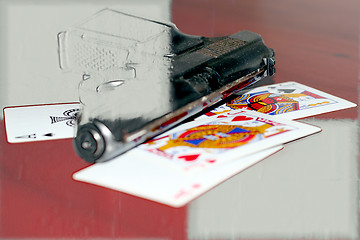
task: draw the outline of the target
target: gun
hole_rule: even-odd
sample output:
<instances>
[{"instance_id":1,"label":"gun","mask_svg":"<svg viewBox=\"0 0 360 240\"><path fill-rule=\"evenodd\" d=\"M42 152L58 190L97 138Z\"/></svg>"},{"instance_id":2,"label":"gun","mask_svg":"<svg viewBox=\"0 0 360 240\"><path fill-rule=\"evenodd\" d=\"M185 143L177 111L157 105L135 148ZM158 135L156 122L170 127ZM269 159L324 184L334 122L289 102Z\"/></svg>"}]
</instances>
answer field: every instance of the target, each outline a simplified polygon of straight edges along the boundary
<instances>
[{"instance_id":1,"label":"gun","mask_svg":"<svg viewBox=\"0 0 360 240\"><path fill-rule=\"evenodd\" d=\"M81 109L77 117L76 136L74 140L74 148L79 156L90 163L107 161L159 134L217 102L249 86L262 79L275 73L275 59L274 50L266 46L260 35L245 30L228 36L218 37L208 37L187 35L179 31L174 24L147 19L108 9L104 9L88 19L64 32L58 33L58 43L60 66L64 71L69 70L82 73L82 79L79 83L79 98Z\"/></svg>"}]
</instances>

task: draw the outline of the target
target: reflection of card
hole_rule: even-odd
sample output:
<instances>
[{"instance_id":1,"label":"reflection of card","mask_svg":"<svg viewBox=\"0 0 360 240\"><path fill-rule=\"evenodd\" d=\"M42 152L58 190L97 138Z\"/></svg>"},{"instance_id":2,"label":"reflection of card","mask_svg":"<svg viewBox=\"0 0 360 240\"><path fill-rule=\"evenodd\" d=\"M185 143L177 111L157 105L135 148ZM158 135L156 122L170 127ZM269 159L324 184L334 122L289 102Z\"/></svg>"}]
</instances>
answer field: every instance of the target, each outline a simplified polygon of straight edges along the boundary
<instances>
[{"instance_id":1,"label":"reflection of card","mask_svg":"<svg viewBox=\"0 0 360 240\"><path fill-rule=\"evenodd\" d=\"M275 117L252 111L236 110L231 112L187 123L180 126L146 143L141 145L133 150L141 158L147 159L179 170L183 172L191 172L196 169L201 169L220 164L230 160L252 154L271 147L277 146L290 141L312 134L321 130L317 127L285 119L279 119Z\"/></svg>"},{"instance_id":2,"label":"reflection of card","mask_svg":"<svg viewBox=\"0 0 360 240\"><path fill-rule=\"evenodd\" d=\"M239 109L253 110L271 115L280 115L285 118L290 119L297 119L320 114L353 107L357 105L350 102L320 91L295 82L288 82L284 83L260 87L254 89L241 95L201 117L209 116Z\"/></svg>"},{"instance_id":3,"label":"reflection of card","mask_svg":"<svg viewBox=\"0 0 360 240\"><path fill-rule=\"evenodd\" d=\"M251 166L270 155L281 149L281 147L277 147L258 152L253 155L233 161L227 163L220 166L202 171L197 174L189 175L170 169L165 166L160 166L140 157L132 150L110 161L103 163L98 163L79 171L72 176L76 180L86 182L113 189L175 207L180 207L202 194L223 181Z\"/></svg>"},{"instance_id":4,"label":"reflection of card","mask_svg":"<svg viewBox=\"0 0 360 240\"><path fill-rule=\"evenodd\" d=\"M74 137L74 128L76 115L79 111L79 104L73 103L66 103L64 104L56 104L44 105L28 106L10 107L4 108L4 115L7 138L8 142L13 143L37 141L56 139L70 138Z\"/></svg>"}]
</instances>

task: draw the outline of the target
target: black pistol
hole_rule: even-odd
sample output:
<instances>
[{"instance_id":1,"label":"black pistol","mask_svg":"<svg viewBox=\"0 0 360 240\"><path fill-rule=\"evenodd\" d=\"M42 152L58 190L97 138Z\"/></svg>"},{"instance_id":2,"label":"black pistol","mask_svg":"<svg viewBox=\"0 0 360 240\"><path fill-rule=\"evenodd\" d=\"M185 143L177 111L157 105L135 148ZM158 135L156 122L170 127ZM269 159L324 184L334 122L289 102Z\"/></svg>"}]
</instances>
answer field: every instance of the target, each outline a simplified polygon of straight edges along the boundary
<instances>
[{"instance_id":1,"label":"black pistol","mask_svg":"<svg viewBox=\"0 0 360 240\"><path fill-rule=\"evenodd\" d=\"M105 9L81 23L58 35L60 66L63 70L69 70L82 73L82 79L79 84L79 97L81 109L77 119L76 136L74 142L75 150L79 156L90 163L107 161L157 135L224 98L262 79L275 73L275 61L274 50L265 45L260 35L247 31L242 31L229 36L209 38L200 36L192 36L181 33L173 24L146 19L111 10Z\"/></svg>"}]
</instances>

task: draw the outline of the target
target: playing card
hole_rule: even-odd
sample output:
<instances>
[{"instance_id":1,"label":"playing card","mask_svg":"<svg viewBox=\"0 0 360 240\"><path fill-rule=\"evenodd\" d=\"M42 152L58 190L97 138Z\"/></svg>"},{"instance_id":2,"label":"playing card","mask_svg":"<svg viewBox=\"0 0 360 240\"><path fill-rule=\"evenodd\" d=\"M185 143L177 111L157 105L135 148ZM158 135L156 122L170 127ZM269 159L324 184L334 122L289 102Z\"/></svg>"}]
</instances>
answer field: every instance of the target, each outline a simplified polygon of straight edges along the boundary
<instances>
[{"instance_id":1,"label":"playing card","mask_svg":"<svg viewBox=\"0 0 360 240\"><path fill-rule=\"evenodd\" d=\"M302 123L284 119L279 119L275 117L253 111L241 110L235 110L230 112L204 119L198 120L184 124L162 135L147 142L132 150L139 158L143 158L163 166L165 165L183 172L193 173L194 171L217 165L255 153L265 149L280 145L293 140L315 133L321 130L320 128Z\"/></svg>"},{"instance_id":2,"label":"playing card","mask_svg":"<svg viewBox=\"0 0 360 240\"><path fill-rule=\"evenodd\" d=\"M8 143L15 143L37 141L56 139L70 138L74 137L74 131L75 119L79 110L79 103L65 103L63 104L55 104L43 105L29 106L7 107L3 109L7 139Z\"/></svg>"},{"instance_id":3,"label":"playing card","mask_svg":"<svg viewBox=\"0 0 360 240\"><path fill-rule=\"evenodd\" d=\"M348 108L355 107L355 104L348 101L309 87L295 82L286 82L267 86L259 87L245 93L243 93L234 99L216 108L210 112L198 118L203 118L207 116L211 116L234 110L243 109L252 110L272 115L280 115L285 118L290 119L297 119L320 114Z\"/></svg>"},{"instance_id":4,"label":"playing card","mask_svg":"<svg viewBox=\"0 0 360 240\"><path fill-rule=\"evenodd\" d=\"M134 151L130 151L110 161L103 163L98 163L77 172L72 176L76 180L86 182L123 192L175 207L180 207L202 194L223 181L251 166L270 155L280 150L283 147L279 146L274 148L265 150L243 158L238 158L234 161L229 162L215 168L211 168L192 175L185 174L166 167L157 165L145 158L139 157Z\"/></svg>"}]
</instances>

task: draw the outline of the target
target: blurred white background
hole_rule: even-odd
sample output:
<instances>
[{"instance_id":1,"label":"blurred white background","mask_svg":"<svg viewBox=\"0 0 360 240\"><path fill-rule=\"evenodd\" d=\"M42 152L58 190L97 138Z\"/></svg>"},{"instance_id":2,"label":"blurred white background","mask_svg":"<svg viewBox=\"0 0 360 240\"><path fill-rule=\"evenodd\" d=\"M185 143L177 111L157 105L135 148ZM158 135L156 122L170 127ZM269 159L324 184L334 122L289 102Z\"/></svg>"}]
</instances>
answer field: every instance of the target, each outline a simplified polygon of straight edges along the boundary
<instances>
[{"instance_id":1,"label":"blurred white background","mask_svg":"<svg viewBox=\"0 0 360 240\"><path fill-rule=\"evenodd\" d=\"M81 75L72 73L65 73L59 68L57 38L58 33L65 30L92 15L102 9L109 8L141 16L164 21L170 21L171 15L171 0L160 0L150 1L144 0L122 1L107 0L101 1L70 1L64 0L48 1L44 0L28 1L20 1L0 0L0 107L35 104L57 103L78 101L77 84L81 79Z\"/></svg>"}]
</instances>

